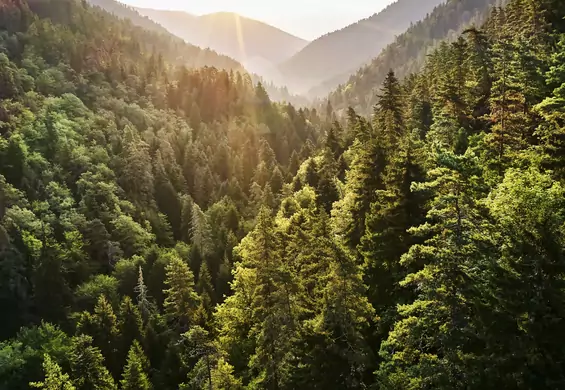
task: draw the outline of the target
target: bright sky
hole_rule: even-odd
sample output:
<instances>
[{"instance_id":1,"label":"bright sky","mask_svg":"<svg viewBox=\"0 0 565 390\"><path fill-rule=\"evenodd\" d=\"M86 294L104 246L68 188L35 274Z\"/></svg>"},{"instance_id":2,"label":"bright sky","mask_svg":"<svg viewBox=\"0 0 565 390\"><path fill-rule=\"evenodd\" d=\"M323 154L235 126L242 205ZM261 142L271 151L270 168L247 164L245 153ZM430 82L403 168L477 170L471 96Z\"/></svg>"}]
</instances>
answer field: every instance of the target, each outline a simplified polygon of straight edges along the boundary
<instances>
[{"instance_id":1,"label":"bright sky","mask_svg":"<svg viewBox=\"0 0 565 390\"><path fill-rule=\"evenodd\" d=\"M199 15L223 11L232 12L268 23L281 29L305 39L312 40L328 32L336 30L380 11L395 0L352 0L348 1L338 0L119 0L133 6L148 8L180 10Z\"/></svg>"}]
</instances>

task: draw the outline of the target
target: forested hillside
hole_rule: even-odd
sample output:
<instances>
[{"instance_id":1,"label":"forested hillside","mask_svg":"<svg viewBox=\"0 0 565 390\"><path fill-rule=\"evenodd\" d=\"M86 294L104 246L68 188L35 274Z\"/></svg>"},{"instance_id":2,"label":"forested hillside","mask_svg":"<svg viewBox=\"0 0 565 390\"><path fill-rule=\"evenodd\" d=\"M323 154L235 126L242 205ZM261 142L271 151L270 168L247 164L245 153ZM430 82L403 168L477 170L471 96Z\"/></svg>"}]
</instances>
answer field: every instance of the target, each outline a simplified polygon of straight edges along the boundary
<instances>
[{"instance_id":1,"label":"forested hillside","mask_svg":"<svg viewBox=\"0 0 565 390\"><path fill-rule=\"evenodd\" d=\"M69 0L13 0L0 2L0 305L4 319L0 328L0 389L28 389L31 381L44 388L110 389L115 388L146 389L150 380L155 388L176 389L181 382L192 383L195 365L201 357L185 350L183 343L211 341L213 307L229 294L234 247L250 229L261 204L276 208L284 191L291 192L291 181L303 160L310 155L321 136L317 115L310 111L272 103L261 85L252 85L248 75L211 68L190 69L180 64L197 65L201 51L190 52L191 45L168 45L169 41L81 2ZM228 363L214 364L214 375L231 377Z\"/></svg>"},{"instance_id":2,"label":"forested hillside","mask_svg":"<svg viewBox=\"0 0 565 390\"><path fill-rule=\"evenodd\" d=\"M201 48L187 43L177 36L172 35L167 29L147 17L141 15L138 11L115 0L85 0L90 4L99 7L108 12L127 22L120 27L127 30L126 35L133 34L137 36L139 42L143 44L150 44L154 45L154 49L159 52L162 56L166 56L168 61L196 67L212 66L224 69L242 70L242 65L230 57L216 52L206 47ZM49 10L44 8L42 16L53 16L57 19L59 10L65 6L55 2L57 6ZM48 1L46 4L54 4ZM129 22L132 26L126 26ZM135 29L133 26L141 27ZM64 3L65 0L59 0Z\"/></svg>"},{"instance_id":3,"label":"forested hillside","mask_svg":"<svg viewBox=\"0 0 565 390\"><path fill-rule=\"evenodd\" d=\"M142 15L132 7L128 6L121 2L114 0L87 0L89 4L99 7L123 19L128 19L134 24L147 30L165 34L169 32L166 28L147 17Z\"/></svg>"},{"instance_id":4,"label":"forested hillside","mask_svg":"<svg viewBox=\"0 0 565 390\"><path fill-rule=\"evenodd\" d=\"M493 6L501 6L508 0L448 0L433 10L427 17L413 25L400 35L370 62L363 66L353 75L343 74L325 81L310 92L311 96L320 96L330 93L330 100L334 108L346 110L350 106L365 114L370 113L378 98L377 90L390 69L394 70L397 77L401 79L412 73L419 72L427 62L427 56L433 52L439 44L453 42L469 27L482 25L489 15ZM337 84L341 85L335 90Z\"/></svg>"},{"instance_id":5,"label":"forested hillside","mask_svg":"<svg viewBox=\"0 0 565 390\"><path fill-rule=\"evenodd\" d=\"M372 115L364 118L351 107L343 121L329 105L324 113L272 103L261 84L255 86L246 75L212 68L188 69L138 41L142 35L125 22L73 0L4 0L0 5L0 301L4 320L0 325L0 388L13 389L368 389L565 389L565 157L565 4L560 0L510 0L506 8L494 8L484 24L467 29L459 38L432 51L421 71L401 79L390 70L379 87ZM100 50L101 42L113 42L112 49Z\"/></svg>"},{"instance_id":6,"label":"forested hillside","mask_svg":"<svg viewBox=\"0 0 565 390\"><path fill-rule=\"evenodd\" d=\"M283 82L296 92L304 93L323 82L344 74L350 74L379 54L381 50L394 40L395 36L402 33L412 24L422 19L444 0L397 0L383 10L367 18L316 39L291 58L280 64L281 79L276 81Z\"/></svg>"}]
</instances>

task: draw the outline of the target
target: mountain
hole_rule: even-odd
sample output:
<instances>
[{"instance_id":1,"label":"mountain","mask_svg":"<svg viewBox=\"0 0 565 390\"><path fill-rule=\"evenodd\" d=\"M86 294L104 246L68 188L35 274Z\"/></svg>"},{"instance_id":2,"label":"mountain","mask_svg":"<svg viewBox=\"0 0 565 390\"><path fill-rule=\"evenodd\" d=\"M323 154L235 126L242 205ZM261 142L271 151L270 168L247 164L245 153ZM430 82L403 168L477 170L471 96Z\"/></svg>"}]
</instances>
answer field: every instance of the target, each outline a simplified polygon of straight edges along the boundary
<instances>
[{"instance_id":1,"label":"mountain","mask_svg":"<svg viewBox=\"0 0 565 390\"><path fill-rule=\"evenodd\" d=\"M178 63L193 67L212 66L219 68L226 69L243 70L242 65L232 58L209 49L205 48L203 49L192 44L186 43L180 38L172 34L162 26L149 18L140 14L137 10L114 0L87 0L92 5L98 7L138 27L138 29L131 28L131 30L137 30L136 33L146 37L140 41L158 49L161 54L174 63Z\"/></svg>"},{"instance_id":2,"label":"mountain","mask_svg":"<svg viewBox=\"0 0 565 390\"><path fill-rule=\"evenodd\" d=\"M264 74L277 64L288 59L307 45L307 41L262 22L232 13L225 12L196 16L184 12L149 9L138 9L139 13L150 18L164 27L172 33L195 45L205 48L209 47L218 52L229 56L241 62L249 71Z\"/></svg>"},{"instance_id":3,"label":"mountain","mask_svg":"<svg viewBox=\"0 0 565 390\"><path fill-rule=\"evenodd\" d=\"M395 36L404 32L413 23L422 19L438 5L446 0L398 0L380 12L342 29L325 35L313 41L298 53L288 60L279 65L279 69L282 78L289 87L299 92L305 92L322 82L340 75L352 73L378 55L384 47L393 41Z\"/></svg>"},{"instance_id":4,"label":"mountain","mask_svg":"<svg viewBox=\"0 0 565 390\"><path fill-rule=\"evenodd\" d=\"M407 31L400 35L375 58L368 64L362 67L348 79L346 75L341 75L316 87L318 91L310 93L315 94L327 93L334 88L337 82L342 84L330 94L330 101L335 109L344 109L351 106L364 113L369 113L377 100L375 89L381 84L390 69L394 70L397 77L402 78L411 73L419 71L426 62L427 55L433 51L441 42L455 40L467 28L473 25L481 26L487 18L493 5L503 4L506 0L451 0L435 8L433 12L421 21L411 26Z\"/></svg>"},{"instance_id":5,"label":"mountain","mask_svg":"<svg viewBox=\"0 0 565 390\"><path fill-rule=\"evenodd\" d=\"M147 17L142 15L133 8L115 0L87 0L90 4L101 8L110 13L123 19L128 19L135 25L151 31L167 34L168 32L164 27Z\"/></svg>"}]
</instances>

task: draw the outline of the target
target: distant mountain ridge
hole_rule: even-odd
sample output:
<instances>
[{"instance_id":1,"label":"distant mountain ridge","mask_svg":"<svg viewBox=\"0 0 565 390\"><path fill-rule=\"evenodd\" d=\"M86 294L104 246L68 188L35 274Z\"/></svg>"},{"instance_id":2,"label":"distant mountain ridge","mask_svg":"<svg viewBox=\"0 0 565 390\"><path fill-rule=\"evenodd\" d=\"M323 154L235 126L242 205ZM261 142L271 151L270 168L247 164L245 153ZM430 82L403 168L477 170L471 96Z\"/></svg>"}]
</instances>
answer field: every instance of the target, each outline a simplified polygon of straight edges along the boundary
<instances>
[{"instance_id":1,"label":"distant mountain ridge","mask_svg":"<svg viewBox=\"0 0 565 390\"><path fill-rule=\"evenodd\" d=\"M280 65L279 69L281 76L288 84L290 88L299 92L305 92L325 81L341 75L354 73L358 68L372 60L398 35L406 31L412 24L421 20L437 6L447 0L398 0L380 12L335 32L329 33L315 40L291 58Z\"/></svg>"},{"instance_id":2,"label":"distant mountain ridge","mask_svg":"<svg viewBox=\"0 0 565 390\"><path fill-rule=\"evenodd\" d=\"M139 27L146 31L147 38L146 43L151 42L158 46L160 51L167 56L171 62L185 65L189 67L196 67L211 66L224 69L243 70L243 66L238 62L230 57L205 48L201 48L187 42L175 35L159 24L147 17L143 16L135 9L115 0L86 0L90 5L98 7L122 19L129 20L132 25Z\"/></svg>"},{"instance_id":3,"label":"distant mountain ridge","mask_svg":"<svg viewBox=\"0 0 565 390\"><path fill-rule=\"evenodd\" d=\"M426 18L410 27L407 31L400 35L377 56L369 63L359 69L348 78L339 80L340 85L336 88L335 83L337 79L328 81L318 86L318 94L327 94L333 88L329 98L334 108L344 110L350 106L363 113L370 113L373 106L377 101L377 91L389 70L392 69L400 79L412 73L419 72L426 62L427 55L443 42L451 42L458 38L463 31L472 26L480 26L487 20L493 6L500 6L506 4L508 0L449 0L443 4L437 7Z\"/></svg>"},{"instance_id":4,"label":"distant mountain ridge","mask_svg":"<svg viewBox=\"0 0 565 390\"><path fill-rule=\"evenodd\" d=\"M203 48L208 48L229 56L241 62L249 71L264 74L270 72L277 64L290 58L307 45L307 41L265 23L233 13L222 12L198 16L184 12L138 8L138 12L158 23L172 33L182 38L188 42Z\"/></svg>"}]
</instances>

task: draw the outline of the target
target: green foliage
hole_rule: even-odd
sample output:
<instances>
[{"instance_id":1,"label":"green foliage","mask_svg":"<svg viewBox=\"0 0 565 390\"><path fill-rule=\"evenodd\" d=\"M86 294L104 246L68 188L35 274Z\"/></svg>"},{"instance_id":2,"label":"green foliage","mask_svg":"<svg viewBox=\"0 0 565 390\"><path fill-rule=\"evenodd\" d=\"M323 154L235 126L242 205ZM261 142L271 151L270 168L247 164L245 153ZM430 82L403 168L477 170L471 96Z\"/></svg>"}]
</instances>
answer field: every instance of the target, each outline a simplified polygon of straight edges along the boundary
<instances>
[{"instance_id":1,"label":"green foliage","mask_svg":"<svg viewBox=\"0 0 565 390\"><path fill-rule=\"evenodd\" d=\"M191 325L195 323L196 312L200 299L194 289L194 276L188 265L184 262L174 253L170 253L168 263L166 267L166 276L165 283L168 288L164 290L166 297L164 303L164 310L166 315L170 322L180 329L185 330Z\"/></svg>"},{"instance_id":2,"label":"green foliage","mask_svg":"<svg viewBox=\"0 0 565 390\"><path fill-rule=\"evenodd\" d=\"M73 347L69 357L71 370L71 374L75 386L80 389L97 390L108 390L117 388L113 379L104 364L104 358L99 349L91 345L93 339L89 336L81 335L73 338Z\"/></svg>"},{"instance_id":3,"label":"green foliage","mask_svg":"<svg viewBox=\"0 0 565 390\"><path fill-rule=\"evenodd\" d=\"M565 387L564 290L565 172L563 168L565 10L559 0L511 0L494 9L483 27L468 28L460 38L450 36L470 21L481 21L487 0L449 1L399 39L405 43L386 50L362 80L343 92L343 97L361 96L383 81L376 96L358 101L362 111L348 110L346 121L333 95L322 119L315 110L274 103L265 88L240 71L190 67L208 61L231 68L230 61L186 45L170 37L143 30L85 3L68 0L11 0L0 3L0 303L5 320L0 325L0 388L93 389L366 389L553 389ZM414 59L397 73L388 68L407 56ZM373 105L373 118L359 116L367 103ZM412 41L417 32L425 32L423 46ZM115 4L116 9L131 15L134 11ZM409 69L422 70L406 77ZM434 42L449 35L449 42Z\"/></svg>"},{"instance_id":4,"label":"green foliage","mask_svg":"<svg viewBox=\"0 0 565 390\"><path fill-rule=\"evenodd\" d=\"M149 368L147 359L144 354L142 349L138 342L134 341L129 351L126 365L125 366L120 383L121 385L121 389L128 390L150 390L152 387L147 374Z\"/></svg>"},{"instance_id":5,"label":"green foliage","mask_svg":"<svg viewBox=\"0 0 565 390\"><path fill-rule=\"evenodd\" d=\"M45 354L43 366L45 373L45 378L44 382L30 382L30 387L35 388L50 390L75 390L75 388L70 380L68 375L63 373L60 367L57 363L52 361L48 354Z\"/></svg>"}]
</instances>

